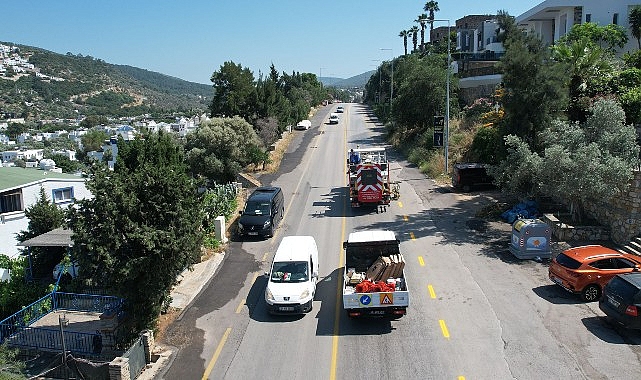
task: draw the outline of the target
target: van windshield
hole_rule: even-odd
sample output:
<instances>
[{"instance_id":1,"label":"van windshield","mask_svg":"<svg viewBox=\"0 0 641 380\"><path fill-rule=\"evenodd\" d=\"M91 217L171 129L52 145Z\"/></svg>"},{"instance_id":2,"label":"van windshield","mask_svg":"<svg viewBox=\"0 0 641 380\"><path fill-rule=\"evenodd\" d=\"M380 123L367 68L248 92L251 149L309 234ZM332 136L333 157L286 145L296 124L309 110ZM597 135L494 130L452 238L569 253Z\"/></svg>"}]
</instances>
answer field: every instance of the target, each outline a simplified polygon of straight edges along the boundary
<instances>
[{"instance_id":1,"label":"van windshield","mask_svg":"<svg viewBox=\"0 0 641 380\"><path fill-rule=\"evenodd\" d=\"M270 203L266 202L263 202L249 201L246 205L244 212L244 214L255 215L269 215L270 213Z\"/></svg>"},{"instance_id":2,"label":"van windshield","mask_svg":"<svg viewBox=\"0 0 641 380\"><path fill-rule=\"evenodd\" d=\"M309 280L309 276L308 263L303 261L288 261L286 262L274 262L271 274L271 281L280 283L285 282L304 282Z\"/></svg>"}]
</instances>

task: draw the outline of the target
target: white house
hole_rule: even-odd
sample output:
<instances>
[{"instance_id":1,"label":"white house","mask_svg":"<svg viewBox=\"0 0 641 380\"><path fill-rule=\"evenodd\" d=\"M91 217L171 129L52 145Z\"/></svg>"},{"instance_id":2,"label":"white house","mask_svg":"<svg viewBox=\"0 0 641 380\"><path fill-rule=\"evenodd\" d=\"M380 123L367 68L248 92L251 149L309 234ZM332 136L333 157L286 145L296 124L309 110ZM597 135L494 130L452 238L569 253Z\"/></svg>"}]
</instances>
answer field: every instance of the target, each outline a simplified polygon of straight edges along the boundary
<instances>
[{"instance_id":1,"label":"white house","mask_svg":"<svg viewBox=\"0 0 641 380\"><path fill-rule=\"evenodd\" d=\"M53 172L36 169L28 169L16 167L0 167L0 239L3 243L0 247L0 253L13 258L20 254L16 234L27 229L29 220L25 215L25 210L37 202L41 186L49 200L62 207L67 207L77 200L93 197L85 184L85 179L74 175Z\"/></svg>"},{"instance_id":2,"label":"white house","mask_svg":"<svg viewBox=\"0 0 641 380\"><path fill-rule=\"evenodd\" d=\"M14 150L6 151L2 152L2 162L13 162L19 159L26 161L37 161L41 160L44 156L44 149L30 149L26 150Z\"/></svg>"},{"instance_id":3,"label":"white house","mask_svg":"<svg viewBox=\"0 0 641 380\"><path fill-rule=\"evenodd\" d=\"M569 32L573 25L589 22L595 23L601 26L612 24L620 25L626 29L629 39L628 44L620 51L623 53L637 50L637 41L631 34L628 21L629 12L632 7L641 5L641 1L635 0L546 0L517 17L516 22L518 26L529 33L535 33L547 44L551 44Z\"/></svg>"}]
</instances>

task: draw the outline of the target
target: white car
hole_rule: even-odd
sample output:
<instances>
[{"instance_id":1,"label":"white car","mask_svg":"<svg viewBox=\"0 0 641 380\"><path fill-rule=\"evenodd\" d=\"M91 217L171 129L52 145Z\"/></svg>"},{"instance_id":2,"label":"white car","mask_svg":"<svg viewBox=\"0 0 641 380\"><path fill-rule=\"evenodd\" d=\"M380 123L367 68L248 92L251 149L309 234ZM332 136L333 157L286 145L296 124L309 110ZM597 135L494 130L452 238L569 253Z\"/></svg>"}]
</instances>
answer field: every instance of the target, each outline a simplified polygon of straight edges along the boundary
<instances>
[{"instance_id":1,"label":"white car","mask_svg":"<svg viewBox=\"0 0 641 380\"><path fill-rule=\"evenodd\" d=\"M294 128L294 129L299 130L308 130L311 126L311 121L309 120L301 120Z\"/></svg>"},{"instance_id":2,"label":"white car","mask_svg":"<svg viewBox=\"0 0 641 380\"><path fill-rule=\"evenodd\" d=\"M331 113L329 119L329 124L338 124L339 122L339 118L338 114L334 113Z\"/></svg>"}]
</instances>

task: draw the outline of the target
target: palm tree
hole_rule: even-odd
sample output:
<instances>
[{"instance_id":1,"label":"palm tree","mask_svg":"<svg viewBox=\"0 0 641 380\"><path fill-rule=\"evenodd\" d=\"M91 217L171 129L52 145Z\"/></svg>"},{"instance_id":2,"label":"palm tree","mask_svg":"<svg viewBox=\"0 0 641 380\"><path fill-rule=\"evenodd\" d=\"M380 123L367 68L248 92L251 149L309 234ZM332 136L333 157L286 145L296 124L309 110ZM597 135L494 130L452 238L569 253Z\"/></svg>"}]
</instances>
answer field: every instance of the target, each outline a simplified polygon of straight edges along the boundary
<instances>
[{"instance_id":1,"label":"palm tree","mask_svg":"<svg viewBox=\"0 0 641 380\"><path fill-rule=\"evenodd\" d=\"M413 52L416 51L417 47L417 36L418 30L419 30L417 26L412 26L409 31L412 35L413 48Z\"/></svg>"},{"instance_id":2,"label":"palm tree","mask_svg":"<svg viewBox=\"0 0 641 380\"><path fill-rule=\"evenodd\" d=\"M419 15L417 19L414 21L420 24L421 35L421 39L420 50L424 52L424 41L425 27L428 20L428 18L427 14L423 13L424 14Z\"/></svg>"},{"instance_id":3,"label":"palm tree","mask_svg":"<svg viewBox=\"0 0 641 380\"><path fill-rule=\"evenodd\" d=\"M404 55L407 55L407 49L408 37L410 34L411 33L407 30L403 30L399 33L399 37L401 37L403 38L404 46Z\"/></svg>"},{"instance_id":4,"label":"palm tree","mask_svg":"<svg viewBox=\"0 0 641 380\"><path fill-rule=\"evenodd\" d=\"M433 21L435 17L435 12L439 11L440 9L438 5L438 1L435 1L431 0L426 3L424 7L424 11L428 12L429 15L428 18L430 21L430 37L433 30Z\"/></svg>"},{"instance_id":5,"label":"palm tree","mask_svg":"<svg viewBox=\"0 0 641 380\"><path fill-rule=\"evenodd\" d=\"M557 44L553 49L553 56L556 61L566 63L569 75L569 103L567 112L570 120L575 121L583 122L587 119L589 98L595 95L594 83L598 78L609 75L613 70L613 64L607 55L605 50L599 46L591 43L587 39L582 39L568 44Z\"/></svg>"},{"instance_id":6,"label":"palm tree","mask_svg":"<svg viewBox=\"0 0 641 380\"><path fill-rule=\"evenodd\" d=\"M641 6L635 6L630 9L628 20L631 30L631 34L637 39L638 43L638 48L641 49Z\"/></svg>"}]
</instances>

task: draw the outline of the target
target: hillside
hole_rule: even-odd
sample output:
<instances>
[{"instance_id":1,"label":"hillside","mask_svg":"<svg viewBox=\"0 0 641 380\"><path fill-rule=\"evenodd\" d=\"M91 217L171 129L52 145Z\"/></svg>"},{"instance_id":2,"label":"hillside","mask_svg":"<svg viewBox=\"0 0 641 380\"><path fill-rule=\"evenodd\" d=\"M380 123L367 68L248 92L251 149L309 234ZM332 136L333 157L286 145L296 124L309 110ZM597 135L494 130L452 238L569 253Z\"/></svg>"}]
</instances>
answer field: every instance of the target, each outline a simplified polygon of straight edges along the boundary
<instances>
[{"instance_id":1,"label":"hillside","mask_svg":"<svg viewBox=\"0 0 641 380\"><path fill-rule=\"evenodd\" d=\"M24 117L31 120L66 118L75 118L79 115L132 116L148 113L156 115L167 116L178 113L196 114L206 111L212 92L212 86L182 80L174 77L129 66L110 64L90 56L74 55L70 53L64 55L33 47L14 44L9 42L2 45L17 46L19 50L4 54L4 59L10 59L16 66L3 65L7 69L4 76L0 75L0 118L4 113L17 117Z\"/></svg>"},{"instance_id":2,"label":"hillside","mask_svg":"<svg viewBox=\"0 0 641 380\"><path fill-rule=\"evenodd\" d=\"M323 77L319 79L325 86L329 86L334 87L341 89L360 88L364 88L369 79L376 71L370 71L345 79L341 78L329 77Z\"/></svg>"}]
</instances>

